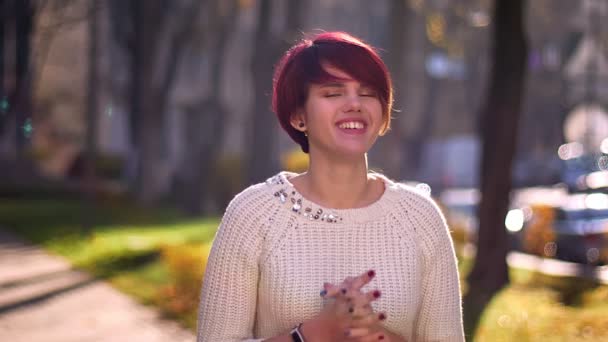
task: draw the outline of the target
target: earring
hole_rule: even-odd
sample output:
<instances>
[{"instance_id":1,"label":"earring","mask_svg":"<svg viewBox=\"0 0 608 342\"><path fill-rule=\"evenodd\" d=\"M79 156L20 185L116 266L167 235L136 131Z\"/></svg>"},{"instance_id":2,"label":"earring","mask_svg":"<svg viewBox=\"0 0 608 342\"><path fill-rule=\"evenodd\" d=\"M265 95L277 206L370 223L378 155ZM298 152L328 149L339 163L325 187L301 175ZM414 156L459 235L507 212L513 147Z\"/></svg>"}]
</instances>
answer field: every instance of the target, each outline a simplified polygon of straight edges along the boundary
<instances>
[{"instance_id":1,"label":"earring","mask_svg":"<svg viewBox=\"0 0 608 342\"><path fill-rule=\"evenodd\" d=\"M299 128L303 128L305 125L303 121L300 121L298 125Z\"/></svg>"}]
</instances>

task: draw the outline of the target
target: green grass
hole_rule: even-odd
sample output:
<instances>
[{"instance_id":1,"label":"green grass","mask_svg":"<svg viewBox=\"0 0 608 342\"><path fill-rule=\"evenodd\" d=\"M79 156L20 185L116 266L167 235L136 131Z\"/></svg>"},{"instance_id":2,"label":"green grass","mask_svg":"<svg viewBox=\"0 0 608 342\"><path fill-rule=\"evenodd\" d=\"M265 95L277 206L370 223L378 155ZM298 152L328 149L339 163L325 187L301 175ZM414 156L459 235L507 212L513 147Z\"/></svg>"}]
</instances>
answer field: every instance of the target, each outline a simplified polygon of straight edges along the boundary
<instances>
[{"instance_id":1,"label":"green grass","mask_svg":"<svg viewBox=\"0 0 608 342\"><path fill-rule=\"evenodd\" d=\"M163 246L188 244L203 245L211 240L217 227L218 219L186 219L174 211L166 210L152 211L136 207L127 202L116 202L102 203L94 213L86 210L74 200L23 199L17 200L0 200L0 225L9 227L20 235L71 261L74 265L110 282L115 287L149 305L159 305L159 291L171 283L171 273L159 256ZM496 296L485 311L475 341L608 341L608 286L594 287L577 279L555 278L543 276L527 271L511 269L512 283ZM191 312L174 318L193 329L195 313ZM96 223L90 231L83 231L80 224L85 217ZM460 267L463 278L471 266L471 260L461 260ZM562 304L567 296L570 305ZM580 294L572 298L571 293Z\"/></svg>"},{"instance_id":2,"label":"green grass","mask_svg":"<svg viewBox=\"0 0 608 342\"><path fill-rule=\"evenodd\" d=\"M187 219L170 210L148 210L136 207L126 202L101 203L95 211L87 210L77 202L72 200L0 200L0 225L8 227L21 236L67 258L77 266L105 274L115 265L118 269L127 268L154 258L162 245L171 245L189 243L207 243L212 239L218 224L218 219ZM85 218L94 224L87 230L82 229L82 223Z\"/></svg>"},{"instance_id":3,"label":"green grass","mask_svg":"<svg viewBox=\"0 0 608 342\"><path fill-rule=\"evenodd\" d=\"M156 305L158 298L158 290L169 284L169 275L165 266L160 262L153 262L127 272L123 272L111 278L110 281L112 285L126 293L136 298L141 302L147 305Z\"/></svg>"}]
</instances>

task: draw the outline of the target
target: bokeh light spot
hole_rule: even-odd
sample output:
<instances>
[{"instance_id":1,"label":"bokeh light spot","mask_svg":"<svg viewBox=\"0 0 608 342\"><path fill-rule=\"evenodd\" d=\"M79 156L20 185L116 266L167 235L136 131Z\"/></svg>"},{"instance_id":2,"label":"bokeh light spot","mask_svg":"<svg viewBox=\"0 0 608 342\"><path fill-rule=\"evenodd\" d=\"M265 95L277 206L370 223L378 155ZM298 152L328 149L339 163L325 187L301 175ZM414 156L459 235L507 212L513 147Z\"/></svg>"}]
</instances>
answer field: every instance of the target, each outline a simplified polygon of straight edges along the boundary
<instances>
[{"instance_id":1,"label":"bokeh light spot","mask_svg":"<svg viewBox=\"0 0 608 342\"><path fill-rule=\"evenodd\" d=\"M588 194L585 198L585 206L590 209L600 210L607 209L608 209L608 195L601 193L591 193L593 194Z\"/></svg>"},{"instance_id":2,"label":"bokeh light spot","mask_svg":"<svg viewBox=\"0 0 608 342\"><path fill-rule=\"evenodd\" d=\"M0 101L0 112L4 114L9 111L8 110L10 105L8 100L6 97L1 100Z\"/></svg>"},{"instance_id":3,"label":"bokeh light spot","mask_svg":"<svg viewBox=\"0 0 608 342\"><path fill-rule=\"evenodd\" d=\"M588 262L591 263L595 263L599 260L599 256L600 254L598 249L596 248L591 248L589 249L588 249L586 254Z\"/></svg>"},{"instance_id":4,"label":"bokeh light spot","mask_svg":"<svg viewBox=\"0 0 608 342\"><path fill-rule=\"evenodd\" d=\"M513 209L508 212L506 217L505 220L505 225L508 230L512 232L516 232L521 230L523 228L525 215L524 216L524 211L520 209Z\"/></svg>"},{"instance_id":5,"label":"bokeh light spot","mask_svg":"<svg viewBox=\"0 0 608 342\"><path fill-rule=\"evenodd\" d=\"M23 127L23 131L24 135L26 138L30 138L34 130L34 129L31 118L27 118Z\"/></svg>"},{"instance_id":6,"label":"bokeh light spot","mask_svg":"<svg viewBox=\"0 0 608 342\"><path fill-rule=\"evenodd\" d=\"M469 14L469 19L468 17L470 24L474 27L485 27L489 25L490 21L490 17L486 12L477 10L479 11L471 11Z\"/></svg>"},{"instance_id":7,"label":"bokeh light spot","mask_svg":"<svg viewBox=\"0 0 608 342\"><path fill-rule=\"evenodd\" d=\"M600 170L607 170L608 168L608 156L600 156L597 161L597 165Z\"/></svg>"},{"instance_id":8,"label":"bokeh light spot","mask_svg":"<svg viewBox=\"0 0 608 342\"><path fill-rule=\"evenodd\" d=\"M546 257L553 257L556 255L557 249L557 244L554 242L552 241L545 244L543 252Z\"/></svg>"},{"instance_id":9,"label":"bokeh light spot","mask_svg":"<svg viewBox=\"0 0 608 342\"><path fill-rule=\"evenodd\" d=\"M600 145L600 151L605 154L608 154L608 138L607 138L603 140L602 141Z\"/></svg>"},{"instance_id":10,"label":"bokeh light spot","mask_svg":"<svg viewBox=\"0 0 608 342\"><path fill-rule=\"evenodd\" d=\"M586 339L588 338L592 338L593 336L593 328L590 326L584 326L581 332L582 337Z\"/></svg>"},{"instance_id":11,"label":"bokeh light spot","mask_svg":"<svg viewBox=\"0 0 608 342\"><path fill-rule=\"evenodd\" d=\"M511 322L511 317L508 315L502 315L498 318L497 322L499 326L503 328L507 328L510 326Z\"/></svg>"}]
</instances>

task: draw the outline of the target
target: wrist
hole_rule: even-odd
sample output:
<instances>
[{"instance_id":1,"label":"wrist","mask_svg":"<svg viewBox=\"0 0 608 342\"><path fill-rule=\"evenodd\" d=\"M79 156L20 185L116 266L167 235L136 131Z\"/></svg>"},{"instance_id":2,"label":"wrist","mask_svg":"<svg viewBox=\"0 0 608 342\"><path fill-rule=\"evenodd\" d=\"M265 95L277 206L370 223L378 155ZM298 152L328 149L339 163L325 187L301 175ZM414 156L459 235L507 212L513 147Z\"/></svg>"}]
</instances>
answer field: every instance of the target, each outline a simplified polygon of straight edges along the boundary
<instances>
[{"instance_id":1,"label":"wrist","mask_svg":"<svg viewBox=\"0 0 608 342\"><path fill-rule=\"evenodd\" d=\"M313 320L307 320L309 321L304 321L300 326L299 330L305 342L314 342L318 341L318 332L319 330L317 326L317 322Z\"/></svg>"},{"instance_id":2,"label":"wrist","mask_svg":"<svg viewBox=\"0 0 608 342\"><path fill-rule=\"evenodd\" d=\"M304 339L305 342L319 342L332 341L329 327L325 323L322 319L318 318L314 318L303 322L300 326L299 330Z\"/></svg>"}]
</instances>

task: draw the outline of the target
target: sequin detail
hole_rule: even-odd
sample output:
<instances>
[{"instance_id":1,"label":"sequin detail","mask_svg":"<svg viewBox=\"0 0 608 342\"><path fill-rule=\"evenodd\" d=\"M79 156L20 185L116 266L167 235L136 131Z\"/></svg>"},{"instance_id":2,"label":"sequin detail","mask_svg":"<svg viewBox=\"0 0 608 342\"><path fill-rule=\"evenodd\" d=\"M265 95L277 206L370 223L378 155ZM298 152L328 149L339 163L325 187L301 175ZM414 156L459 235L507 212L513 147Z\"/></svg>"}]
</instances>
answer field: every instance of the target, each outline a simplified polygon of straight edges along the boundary
<instances>
[{"instance_id":1,"label":"sequin detail","mask_svg":"<svg viewBox=\"0 0 608 342\"><path fill-rule=\"evenodd\" d=\"M341 217L333 213L326 212L321 208L312 208L312 206L304 206L302 196L294 190L290 189L288 184L278 175L270 178L265 183L269 185L283 185L284 187L274 192L274 196L283 204L287 204L291 209L291 211L308 219L311 221L318 221L318 220L329 223L337 223L343 220Z\"/></svg>"}]
</instances>

